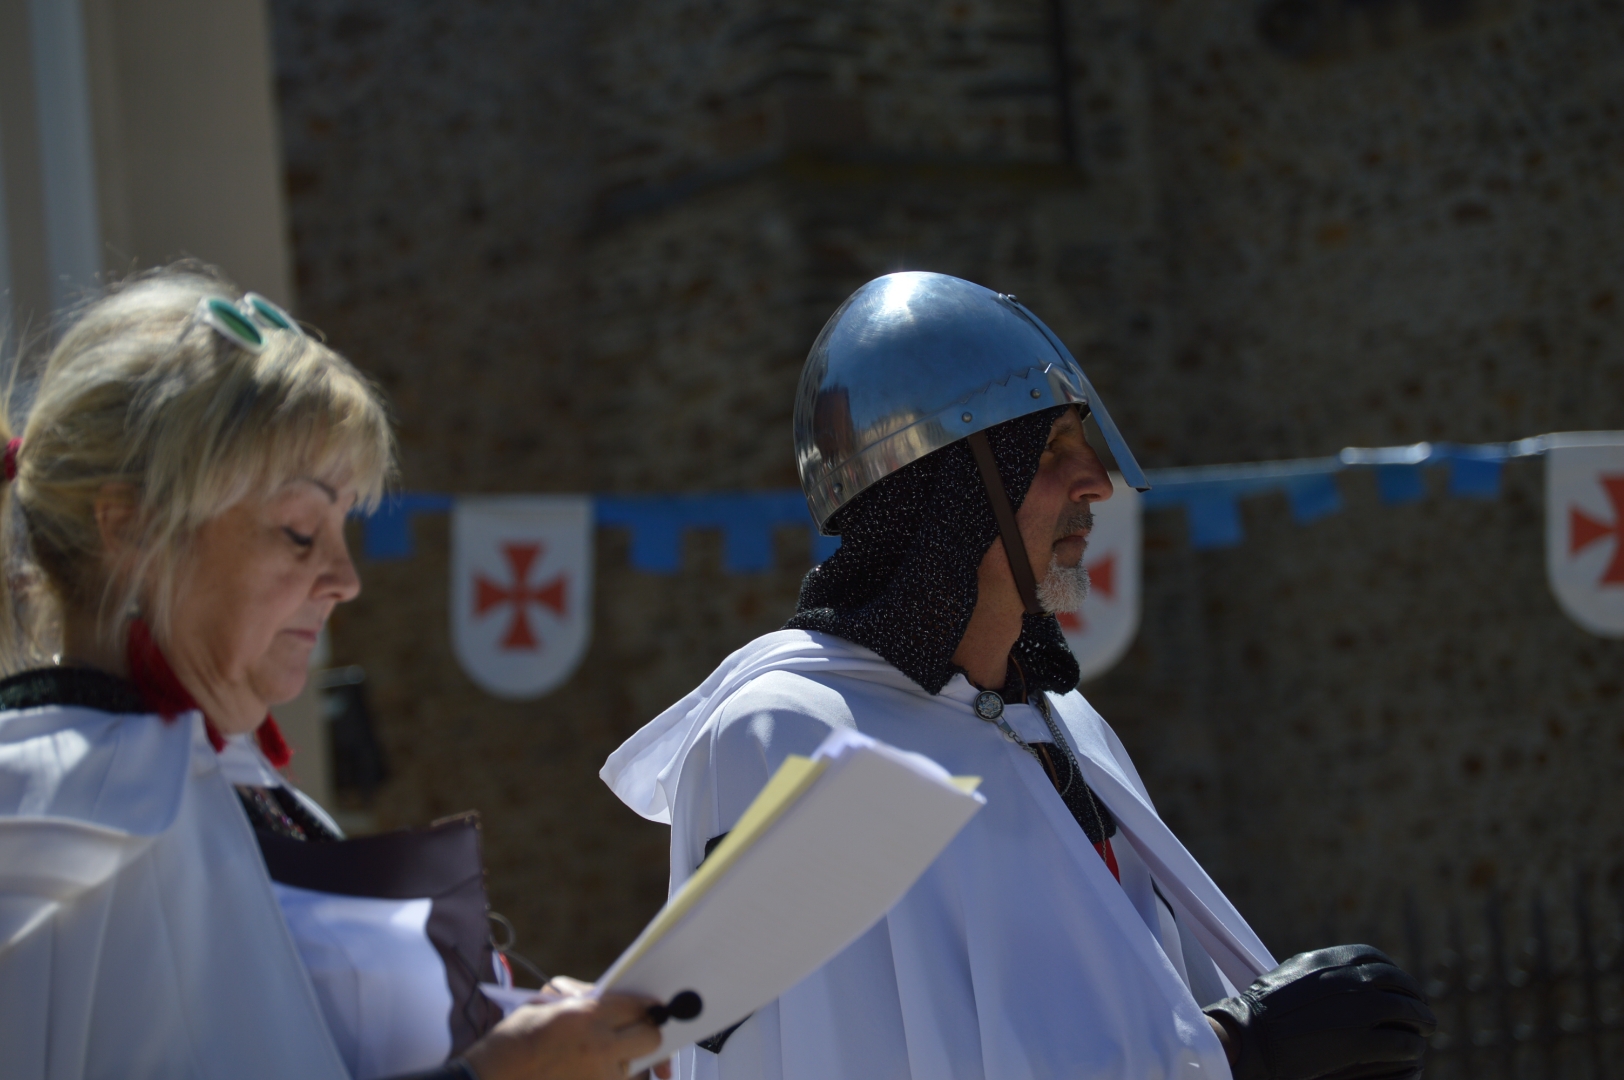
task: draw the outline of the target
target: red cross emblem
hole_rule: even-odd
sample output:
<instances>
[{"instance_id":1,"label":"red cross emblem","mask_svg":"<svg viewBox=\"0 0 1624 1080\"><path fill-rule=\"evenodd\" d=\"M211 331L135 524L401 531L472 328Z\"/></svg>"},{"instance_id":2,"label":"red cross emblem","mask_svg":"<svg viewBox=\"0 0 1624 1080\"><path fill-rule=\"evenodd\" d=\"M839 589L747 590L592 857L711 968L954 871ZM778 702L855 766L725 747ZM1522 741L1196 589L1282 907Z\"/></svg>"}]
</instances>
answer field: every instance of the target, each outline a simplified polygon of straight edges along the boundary
<instances>
[{"instance_id":1,"label":"red cross emblem","mask_svg":"<svg viewBox=\"0 0 1624 1080\"><path fill-rule=\"evenodd\" d=\"M534 604L552 609L561 619L567 614L566 597L566 580L562 574L544 584L533 586L528 584L530 572L543 550L541 543L502 544L502 552L512 572L513 585L504 586L478 573L475 578L476 592L474 614L481 617L496 607L511 604L513 608L512 620L500 644L504 650L537 650L542 646L531 628L527 612L528 606Z\"/></svg>"},{"instance_id":2,"label":"red cross emblem","mask_svg":"<svg viewBox=\"0 0 1624 1080\"><path fill-rule=\"evenodd\" d=\"M1088 567L1091 594L1096 593L1106 598L1115 598L1116 555L1111 553ZM1073 634L1082 632L1086 625L1080 612L1058 612L1057 618L1063 630Z\"/></svg>"},{"instance_id":3,"label":"red cross emblem","mask_svg":"<svg viewBox=\"0 0 1624 1080\"><path fill-rule=\"evenodd\" d=\"M1609 524L1598 521L1576 506L1570 507L1570 555L1575 555L1597 541L1611 535L1616 540L1612 558L1598 584L1624 584L1624 475L1601 476L1599 480L1613 507L1613 522Z\"/></svg>"}]
</instances>

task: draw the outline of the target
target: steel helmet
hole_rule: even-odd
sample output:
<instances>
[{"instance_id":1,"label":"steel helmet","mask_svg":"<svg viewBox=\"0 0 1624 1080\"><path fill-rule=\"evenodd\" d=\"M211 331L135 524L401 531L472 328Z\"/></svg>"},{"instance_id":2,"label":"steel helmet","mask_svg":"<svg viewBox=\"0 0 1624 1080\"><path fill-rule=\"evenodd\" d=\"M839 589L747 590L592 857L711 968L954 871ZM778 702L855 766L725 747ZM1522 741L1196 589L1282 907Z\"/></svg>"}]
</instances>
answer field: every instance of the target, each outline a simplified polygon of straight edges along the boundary
<instances>
[{"instance_id":1,"label":"steel helmet","mask_svg":"<svg viewBox=\"0 0 1624 1080\"><path fill-rule=\"evenodd\" d=\"M793 430L798 469L812 515L823 532L836 511L880 479L931 452L1006 421L1053 406L1074 403L1093 416L1126 483L1142 491L1150 485L1083 370L1054 333L1012 295L998 293L962 279L938 273L902 272L882 276L862 286L835 311L819 334L805 363L795 404Z\"/></svg>"}]
</instances>

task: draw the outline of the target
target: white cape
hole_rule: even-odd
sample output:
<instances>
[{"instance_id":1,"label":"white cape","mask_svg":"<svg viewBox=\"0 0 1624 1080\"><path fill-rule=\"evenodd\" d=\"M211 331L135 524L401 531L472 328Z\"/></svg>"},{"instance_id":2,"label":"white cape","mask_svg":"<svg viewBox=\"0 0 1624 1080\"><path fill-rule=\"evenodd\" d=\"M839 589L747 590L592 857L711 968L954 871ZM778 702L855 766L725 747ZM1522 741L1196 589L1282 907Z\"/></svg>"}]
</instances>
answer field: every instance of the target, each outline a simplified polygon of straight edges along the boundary
<instances>
[{"instance_id":1,"label":"white cape","mask_svg":"<svg viewBox=\"0 0 1624 1080\"><path fill-rule=\"evenodd\" d=\"M19 1080L98 1078L232 1078L236 1080L348 1080L348 1072L328 1032L316 995L278 908L252 830L203 730L201 714L190 713L169 724L152 715L107 713L79 707L51 706L7 712L0 719L0 1075Z\"/></svg>"},{"instance_id":2,"label":"white cape","mask_svg":"<svg viewBox=\"0 0 1624 1080\"><path fill-rule=\"evenodd\" d=\"M974 688L960 676L931 696L871 651L819 632L781 631L760 638L731 656L699 688L639 731L611 756L600 774L620 798L645 818L671 823L672 892L702 860L705 841L728 830L786 755L810 753L833 728L854 727L893 746L927 755L956 775L979 775L988 804L887 916L861 939L740 1027L718 1055L690 1048L675 1060L679 1080L839 1080L866 1076L1028 1080L1059 1076L1143 1080L1229 1076L1225 1056L1200 1008L1276 965L1263 944L1159 817L1120 741L1078 692L1050 697L1089 783L1118 819L1119 885L1062 802L1036 760L973 713ZM1004 716L1027 741L1051 739L1034 707L1011 704Z\"/></svg>"}]
</instances>

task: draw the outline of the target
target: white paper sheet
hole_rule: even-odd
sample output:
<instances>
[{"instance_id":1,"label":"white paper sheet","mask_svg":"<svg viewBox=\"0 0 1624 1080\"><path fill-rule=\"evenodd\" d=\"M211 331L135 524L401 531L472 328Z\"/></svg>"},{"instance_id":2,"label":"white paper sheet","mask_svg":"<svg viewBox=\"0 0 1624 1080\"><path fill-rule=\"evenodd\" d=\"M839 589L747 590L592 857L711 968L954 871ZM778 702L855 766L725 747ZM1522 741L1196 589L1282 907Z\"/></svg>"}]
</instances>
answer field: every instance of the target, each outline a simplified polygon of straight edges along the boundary
<instances>
[{"instance_id":1,"label":"white paper sheet","mask_svg":"<svg viewBox=\"0 0 1624 1080\"><path fill-rule=\"evenodd\" d=\"M667 1020L659 1052L631 1065L633 1073L740 1021L773 1000L867 931L893 906L984 803L970 778L955 778L925 757L900 751L848 729L831 735L813 756L814 769L791 758L708 861L704 872L695 875L597 984L597 992L616 990L644 993L666 1002L687 989L700 995L704 1009L694 1020ZM749 823L764 802L778 799L763 827L752 830ZM800 783L786 795L779 781L798 769Z\"/></svg>"},{"instance_id":2,"label":"white paper sheet","mask_svg":"<svg viewBox=\"0 0 1624 1080\"><path fill-rule=\"evenodd\" d=\"M447 1019L454 1004L445 974L445 965L427 935L426 926L433 905L430 898L398 900L340 895L271 883L294 942L305 963L335 1041L355 1080L394 1076L431 1068L449 1057L452 1039Z\"/></svg>"}]
</instances>

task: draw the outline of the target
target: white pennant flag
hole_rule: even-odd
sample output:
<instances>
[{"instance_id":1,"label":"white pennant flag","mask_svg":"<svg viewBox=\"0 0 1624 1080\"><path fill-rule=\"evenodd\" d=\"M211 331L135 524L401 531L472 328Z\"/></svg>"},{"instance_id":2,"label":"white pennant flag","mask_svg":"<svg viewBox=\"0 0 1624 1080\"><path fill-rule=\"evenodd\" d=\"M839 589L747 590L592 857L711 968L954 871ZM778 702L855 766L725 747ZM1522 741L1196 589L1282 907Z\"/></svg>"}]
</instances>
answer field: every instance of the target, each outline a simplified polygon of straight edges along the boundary
<instances>
[{"instance_id":1,"label":"white pennant flag","mask_svg":"<svg viewBox=\"0 0 1624 1080\"><path fill-rule=\"evenodd\" d=\"M1083 681L1107 672L1121 657L1135 638L1140 616L1141 503L1140 494L1113 472L1114 496L1102 503L1093 503L1094 523L1083 559L1090 576L1090 591L1079 611L1058 613L1058 619L1070 649L1078 661Z\"/></svg>"},{"instance_id":2,"label":"white pennant flag","mask_svg":"<svg viewBox=\"0 0 1624 1080\"><path fill-rule=\"evenodd\" d=\"M1624 637L1624 432L1585 432L1549 436L1554 445L1546 453L1546 559L1550 586L1564 612L1583 629L1603 637Z\"/></svg>"},{"instance_id":3,"label":"white pennant flag","mask_svg":"<svg viewBox=\"0 0 1624 1080\"><path fill-rule=\"evenodd\" d=\"M593 514L590 496L459 497L452 512L452 632L454 651L469 678L493 696L517 700L539 697L563 683L578 665L590 640L593 578Z\"/></svg>"}]
</instances>

